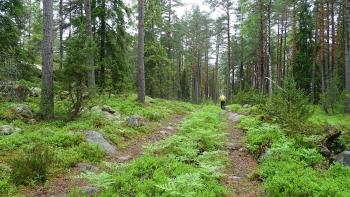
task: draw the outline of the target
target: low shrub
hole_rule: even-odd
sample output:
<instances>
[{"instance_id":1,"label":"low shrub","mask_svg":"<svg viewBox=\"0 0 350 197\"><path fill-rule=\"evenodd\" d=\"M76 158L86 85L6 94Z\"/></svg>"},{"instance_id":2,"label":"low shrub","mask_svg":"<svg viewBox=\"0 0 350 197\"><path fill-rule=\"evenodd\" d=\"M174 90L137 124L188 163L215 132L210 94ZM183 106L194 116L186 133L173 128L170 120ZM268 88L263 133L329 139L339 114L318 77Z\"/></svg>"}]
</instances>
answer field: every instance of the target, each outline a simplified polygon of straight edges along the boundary
<instances>
[{"instance_id":1,"label":"low shrub","mask_svg":"<svg viewBox=\"0 0 350 197\"><path fill-rule=\"evenodd\" d=\"M13 182L17 185L29 185L36 182L45 182L47 179L49 166L51 165L53 159L51 151L47 146L40 144L36 144L28 148L23 152L19 154L12 160L10 164L11 170L11 177Z\"/></svg>"},{"instance_id":2,"label":"low shrub","mask_svg":"<svg viewBox=\"0 0 350 197\"><path fill-rule=\"evenodd\" d=\"M293 130L291 131L299 131L303 129L303 125L306 121L312 114L312 109L309 103L308 98L303 91L297 88L295 82L291 80L287 80L285 84L284 89L274 94L274 96L270 99L269 99L264 107L265 112L270 115L276 117L278 121L282 124L287 126Z\"/></svg>"}]
</instances>

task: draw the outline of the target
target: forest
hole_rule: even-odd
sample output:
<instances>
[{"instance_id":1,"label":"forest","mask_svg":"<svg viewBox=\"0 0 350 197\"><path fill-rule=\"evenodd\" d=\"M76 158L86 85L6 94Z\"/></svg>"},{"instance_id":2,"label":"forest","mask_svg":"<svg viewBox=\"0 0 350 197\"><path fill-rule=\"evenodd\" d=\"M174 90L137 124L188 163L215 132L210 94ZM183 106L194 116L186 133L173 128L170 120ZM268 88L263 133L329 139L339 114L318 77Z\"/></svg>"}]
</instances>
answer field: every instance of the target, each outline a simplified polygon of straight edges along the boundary
<instances>
[{"instance_id":1,"label":"forest","mask_svg":"<svg viewBox=\"0 0 350 197\"><path fill-rule=\"evenodd\" d=\"M350 0L0 0L0 196L172 196L176 197L251 196L350 196Z\"/></svg>"}]
</instances>

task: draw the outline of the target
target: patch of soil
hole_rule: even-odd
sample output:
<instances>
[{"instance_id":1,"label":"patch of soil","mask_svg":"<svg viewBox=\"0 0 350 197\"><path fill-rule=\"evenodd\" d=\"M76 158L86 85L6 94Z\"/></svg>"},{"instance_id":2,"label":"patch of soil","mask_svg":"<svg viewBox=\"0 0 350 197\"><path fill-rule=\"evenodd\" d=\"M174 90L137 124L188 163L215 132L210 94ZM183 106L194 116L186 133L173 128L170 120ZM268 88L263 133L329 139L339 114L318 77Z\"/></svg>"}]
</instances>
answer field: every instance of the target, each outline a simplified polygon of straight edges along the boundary
<instances>
[{"instance_id":1,"label":"patch of soil","mask_svg":"<svg viewBox=\"0 0 350 197\"><path fill-rule=\"evenodd\" d=\"M233 196L237 197L256 196L264 196L264 195L260 187L260 182L257 178L256 175L258 167L257 161L249 153L245 146L245 136L242 130L235 128L236 121L240 120L238 119L239 115L234 113L229 112L227 116L228 116L229 126L227 130L227 135L228 139L226 144L226 148L229 153L230 161L230 165L226 172L226 176L223 181L226 186L232 190Z\"/></svg>"},{"instance_id":2,"label":"patch of soil","mask_svg":"<svg viewBox=\"0 0 350 197\"><path fill-rule=\"evenodd\" d=\"M21 192L24 195L30 197L63 197L70 196L70 195L74 188L81 188L89 185L87 181L80 179L77 177L80 173L80 170L76 167L71 169L70 169L68 173L49 181L45 184L41 184L33 188L31 188Z\"/></svg>"}]
</instances>

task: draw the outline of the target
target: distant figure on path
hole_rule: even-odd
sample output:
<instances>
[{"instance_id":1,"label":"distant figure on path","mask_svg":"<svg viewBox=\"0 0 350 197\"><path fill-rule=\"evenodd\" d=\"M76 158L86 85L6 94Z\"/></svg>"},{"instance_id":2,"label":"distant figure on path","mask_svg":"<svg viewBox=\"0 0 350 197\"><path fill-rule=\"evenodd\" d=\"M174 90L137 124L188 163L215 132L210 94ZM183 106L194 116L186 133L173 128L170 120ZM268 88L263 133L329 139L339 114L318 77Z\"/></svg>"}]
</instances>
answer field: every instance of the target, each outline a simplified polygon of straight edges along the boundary
<instances>
[{"instance_id":1,"label":"distant figure on path","mask_svg":"<svg viewBox=\"0 0 350 197\"><path fill-rule=\"evenodd\" d=\"M226 97L222 94L219 98L219 99L221 103L221 109L225 110Z\"/></svg>"}]
</instances>

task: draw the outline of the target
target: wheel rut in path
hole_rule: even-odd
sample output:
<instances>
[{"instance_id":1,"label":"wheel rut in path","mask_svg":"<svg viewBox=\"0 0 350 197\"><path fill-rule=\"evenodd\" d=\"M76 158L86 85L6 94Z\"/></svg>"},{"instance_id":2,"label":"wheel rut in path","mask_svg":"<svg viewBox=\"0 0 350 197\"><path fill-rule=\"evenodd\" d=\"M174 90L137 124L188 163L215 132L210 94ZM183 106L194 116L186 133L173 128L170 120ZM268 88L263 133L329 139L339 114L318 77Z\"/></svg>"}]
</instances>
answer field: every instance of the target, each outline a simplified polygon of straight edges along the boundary
<instances>
[{"instance_id":1,"label":"wheel rut in path","mask_svg":"<svg viewBox=\"0 0 350 197\"><path fill-rule=\"evenodd\" d=\"M137 158L143 154L143 150L145 145L152 144L159 141L169 137L175 134L178 130L177 125L184 119L184 115L176 115L166 122L161 123L162 126L155 131L147 135L140 138L136 139L126 147L121 149L117 150L116 158L116 162L120 163L124 163L128 162Z\"/></svg>"},{"instance_id":2,"label":"wheel rut in path","mask_svg":"<svg viewBox=\"0 0 350 197\"><path fill-rule=\"evenodd\" d=\"M156 142L172 136L178 131L178 126L184 119L186 115L175 115L168 120L160 122L160 126L154 129L154 131L146 135L136 139L131 142L124 148L117 148L117 153L114 158L106 158L107 161L121 163L126 163L131 161L137 158L143 154L143 147ZM26 196L44 197L51 196L64 197L68 196L73 190L73 188L81 188L89 190L94 188L89 186L89 183L85 180L79 178L75 178L81 173L80 169L77 167L75 167L71 169L70 168L70 172L64 175L57 177L52 180L46 185L40 185L34 188L20 192Z\"/></svg>"},{"instance_id":3,"label":"wheel rut in path","mask_svg":"<svg viewBox=\"0 0 350 197\"><path fill-rule=\"evenodd\" d=\"M227 152L228 150L230 160L230 164L229 168L226 172L226 176L224 180L224 184L229 188L232 189L233 196L238 197L242 196L243 197L250 196L248 197L259 196L264 196L262 191L260 187L260 181L254 179L254 175L257 171L258 167L257 161L250 154L246 148L245 135L242 130L235 128L236 123L240 120L240 115L236 113L228 112L227 115L229 126L227 130L227 134L228 140L226 146Z\"/></svg>"}]
</instances>

